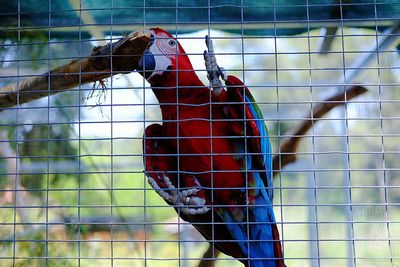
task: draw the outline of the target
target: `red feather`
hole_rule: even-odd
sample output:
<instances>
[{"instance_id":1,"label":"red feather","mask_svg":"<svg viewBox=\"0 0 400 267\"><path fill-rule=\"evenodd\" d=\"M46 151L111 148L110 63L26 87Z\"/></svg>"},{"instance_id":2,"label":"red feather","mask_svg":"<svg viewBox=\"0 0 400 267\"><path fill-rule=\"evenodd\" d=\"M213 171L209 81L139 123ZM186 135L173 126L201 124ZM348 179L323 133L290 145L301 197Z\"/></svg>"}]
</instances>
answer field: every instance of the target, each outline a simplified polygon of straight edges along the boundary
<instances>
[{"instance_id":1,"label":"red feather","mask_svg":"<svg viewBox=\"0 0 400 267\"><path fill-rule=\"evenodd\" d=\"M247 138L249 149L252 153L261 153L259 133L250 113L243 103L243 83L236 78L230 78L231 85L235 85L235 89L224 91L218 96L202 83L194 71L189 59L182 47L178 43L176 56L171 62L171 67L159 75L153 76L150 81L153 90L160 104L163 121L162 125L154 124L147 127L144 136L145 164L146 174L153 179L159 188L168 190L168 186L162 176L167 175L172 184L179 189L185 188L202 187L195 195L206 200L205 204L214 207L208 213L195 215L185 214L179 211L179 207L174 207L183 219L192 223L206 239L214 241L217 248L227 254L239 259L247 266L247 261L238 244L224 223L218 213L221 208L230 210L233 214L242 205L247 205L252 199L246 198L246 192L242 190L247 184L247 179L252 177L251 173L246 173L244 157L237 152L237 145L243 143L243 138ZM281 258L282 254L276 225L274 225L273 237L275 241L275 257ZM154 33L173 38L171 35L160 29L154 29ZM276 260L278 266L283 266L283 260ZM256 167L262 169L262 163L258 162Z\"/></svg>"}]
</instances>

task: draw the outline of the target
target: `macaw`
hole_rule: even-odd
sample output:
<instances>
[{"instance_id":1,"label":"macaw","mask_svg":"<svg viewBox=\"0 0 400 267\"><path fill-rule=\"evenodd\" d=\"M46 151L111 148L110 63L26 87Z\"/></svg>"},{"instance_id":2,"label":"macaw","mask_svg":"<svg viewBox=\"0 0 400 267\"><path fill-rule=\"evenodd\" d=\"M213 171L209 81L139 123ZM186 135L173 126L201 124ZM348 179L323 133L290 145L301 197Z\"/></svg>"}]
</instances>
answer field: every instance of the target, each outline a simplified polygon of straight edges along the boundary
<instances>
[{"instance_id":1,"label":"macaw","mask_svg":"<svg viewBox=\"0 0 400 267\"><path fill-rule=\"evenodd\" d=\"M165 201L173 207L182 219L189 222L212 244L221 251L241 261L245 266L256 267L278 267L285 266L272 204L273 195L272 178L272 161L271 148L266 127L261 112L249 90L237 77L226 75L224 70L217 65L210 38L206 37L206 43L208 50L203 53L211 86L205 86L195 72L187 54L182 47L171 34L160 28L152 28L150 32L150 42L141 59L138 71L149 82L161 108L162 124L153 124L146 127L143 139L145 172L149 183ZM219 79L225 80L225 88Z\"/></svg>"}]
</instances>

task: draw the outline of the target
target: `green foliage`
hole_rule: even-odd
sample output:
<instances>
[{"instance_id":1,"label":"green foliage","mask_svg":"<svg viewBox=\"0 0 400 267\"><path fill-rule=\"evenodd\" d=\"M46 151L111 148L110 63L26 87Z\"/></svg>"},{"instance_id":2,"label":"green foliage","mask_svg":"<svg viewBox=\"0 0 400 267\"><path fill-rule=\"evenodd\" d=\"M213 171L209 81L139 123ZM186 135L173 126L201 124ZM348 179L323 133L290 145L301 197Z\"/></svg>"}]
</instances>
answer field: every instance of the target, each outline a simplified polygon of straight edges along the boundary
<instances>
[{"instance_id":1,"label":"green foliage","mask_svg":"<svg viewBox=\"0 0 400 267\"><path fill-rule=\"evenodd\" d=\"M70 125L33 125L30 131L25 132L23 137L26 141L19 145L20 155L24 163L30 162L34 164L37 163L42 163L44 167L49 160L55 163L68 161L68 163L75 162L77 161L77 149L71 143ZM22 185L28 188L35 189L45 189L47 186L47 175L36 175L36 179L32 179L31 174L27 175L22 175ZM68 176L77 176L74 174L60 174L57 173L50 175L50 185L62 178L68 178Z\"/></svg>"}]
</instances>

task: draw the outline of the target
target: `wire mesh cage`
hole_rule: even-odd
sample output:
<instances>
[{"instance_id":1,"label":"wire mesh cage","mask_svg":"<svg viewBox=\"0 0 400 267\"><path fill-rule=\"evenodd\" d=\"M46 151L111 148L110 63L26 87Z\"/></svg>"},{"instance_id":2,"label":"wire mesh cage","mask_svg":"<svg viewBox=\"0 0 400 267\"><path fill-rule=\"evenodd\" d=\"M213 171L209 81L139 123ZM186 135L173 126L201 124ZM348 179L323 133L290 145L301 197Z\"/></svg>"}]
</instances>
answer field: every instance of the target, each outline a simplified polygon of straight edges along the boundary
<instances>
[{"instance_id":1,"label":"wire mesh cage","mask_svg":"<svg viewBox=\"0 0 400 267\"><path fill-rule=\"evenodd\" d=\"M287 266L400 266L399 115L399 61L400 2L387 0L338 0L198 1L56 0L40 1L17 0L2 3L0 15L1 28L0 131L0 266L228 266L282 266L282 257ZM252 243L275 247L273 258L252 252ZM259 234L251 238L253 229L269 229L276 224L279 239ZM143 29L162 28L171 35L157 35L155 30L143 41ZM174 48L168 53L160 48L157 55L151 47L165 41ZM221 67L244 83L226 78ZM219 88L209 77L218 73ZM218 61L218 67L205 64L205 60ZM256 222L268 212L269 221ZM173 74L174 80L163 78L165 73ZM175 63L164 65L163 56ZM255 106L245 86L257 100ZM284 254L275 254L279 243ZM205 40L213 40L213 52L208 44ZM150 51L154 54L152 58L144 56ZM273 150L268 151L268 139Z\"/></svg>"}]
</instances>

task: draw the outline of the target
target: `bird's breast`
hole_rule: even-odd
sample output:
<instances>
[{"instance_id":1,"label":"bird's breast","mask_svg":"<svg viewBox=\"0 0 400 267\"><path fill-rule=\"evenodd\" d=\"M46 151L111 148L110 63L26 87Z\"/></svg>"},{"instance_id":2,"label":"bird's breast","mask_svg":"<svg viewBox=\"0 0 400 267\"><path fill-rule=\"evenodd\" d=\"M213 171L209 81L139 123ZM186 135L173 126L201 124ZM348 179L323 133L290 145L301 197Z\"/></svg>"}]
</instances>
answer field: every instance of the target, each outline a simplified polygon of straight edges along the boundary
<instances>
[{"instance_id":1,"label":"bird's breast","mask_svg":"<svg viewBox=\"0 0 400 267\"><path fill-rule=\"evenodd\" d=\"M233 191L224 188L239 188L245 186L245 179L246 175L243 171L243 167L241 162L238 158L234 139L229 136L229 123L221 120L212 121L208 119L191 117L190 119L183 119L173 123L165 123L163 125L165 132L171 139L176 149L179 160L179 168L182 173L196 176L204 187L220 188L216 196L216 200L220 200L227 199Z\"/></svg>"}]
</instances>

